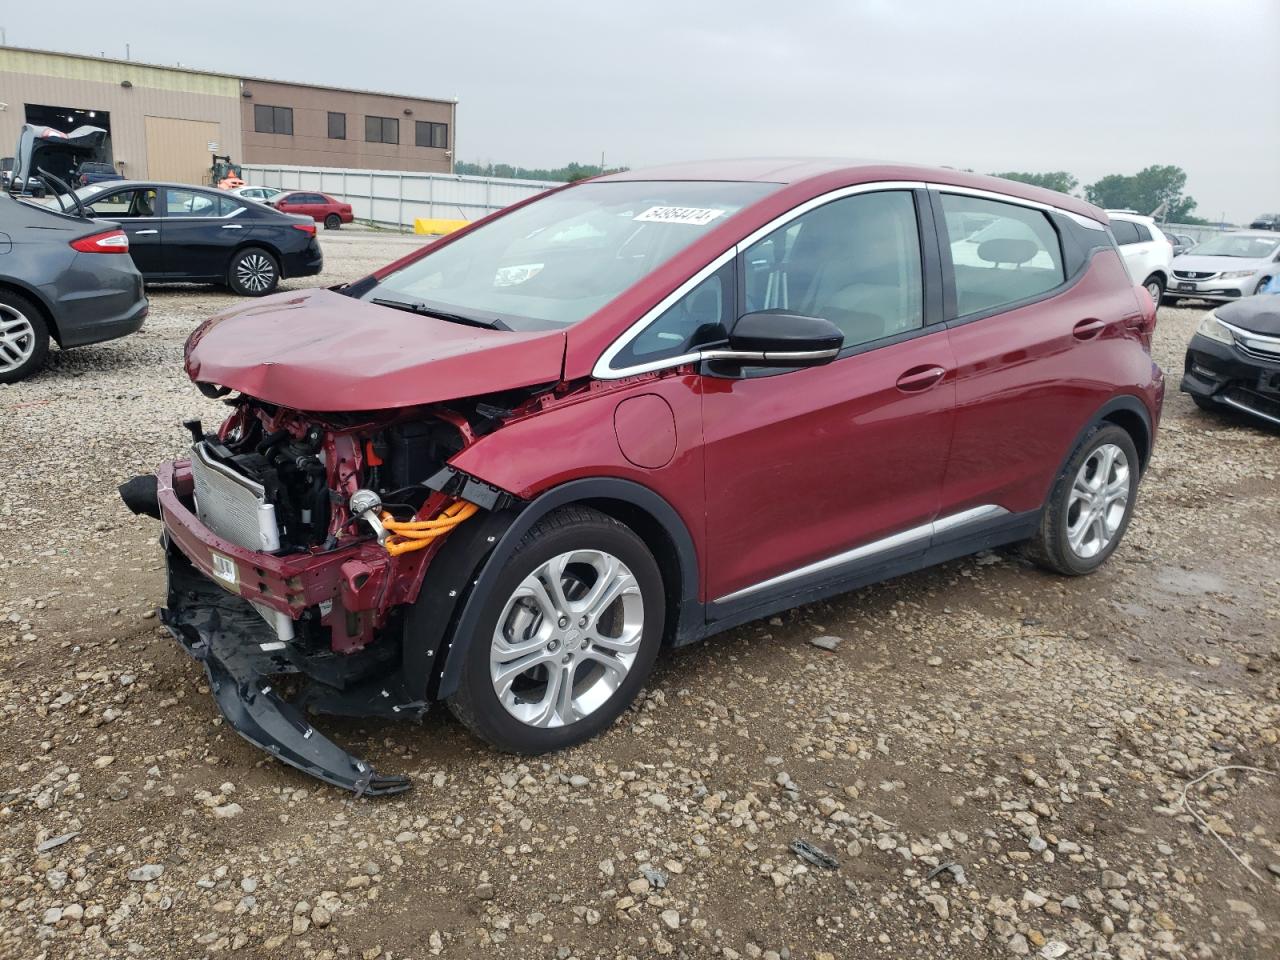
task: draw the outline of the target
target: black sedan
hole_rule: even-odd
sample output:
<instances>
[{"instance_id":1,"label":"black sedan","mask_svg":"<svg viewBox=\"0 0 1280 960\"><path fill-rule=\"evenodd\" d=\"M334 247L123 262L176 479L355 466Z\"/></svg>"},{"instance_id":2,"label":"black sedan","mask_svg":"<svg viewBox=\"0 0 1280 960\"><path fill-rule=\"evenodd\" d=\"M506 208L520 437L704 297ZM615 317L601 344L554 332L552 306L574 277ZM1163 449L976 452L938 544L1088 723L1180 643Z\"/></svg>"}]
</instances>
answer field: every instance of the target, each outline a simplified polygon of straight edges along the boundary
<instances>
[{"instance_id":1,"label":"black sedan","mask_svg":"<svg viewBox=\"0 0 1280 960\"><path fill-rule=\"evenodd\" d=\"M217 282L244 296L262 296L273 292L280 279L315 275L322 271L323 257L312 218L287 214L224 191L181 184L140 181L95 183L75 191L91 216L120 223L129 237L130 253L147 282Z\"/></svg>"},{"instance_id":2,"label":"black sedan","mask_svg":"<svg viewBox=\"0 0 1280 960\"><path fill-rule=\"evenodd\" d=\"M15 382L37 371L44 361L52 339L65 349L125 336L141 328L148 309L142 278L128 256L129 248L125 235L116 224L100 222L0 193L0 384Z\"/></svg>"},{"instance_id":3,"label":"black sedan","mask_svg":"<svg viewBox=\"0 0 1280 960\"><path fill-rule=\"evenodd\" d=\"M1260 294L1216 307L1203 317L1188 347L1181 389L1190 394L1196 405L1206 410L1228 408L1244 412L1280 427L1280 294Z\"/></svg>"}]
</instances>

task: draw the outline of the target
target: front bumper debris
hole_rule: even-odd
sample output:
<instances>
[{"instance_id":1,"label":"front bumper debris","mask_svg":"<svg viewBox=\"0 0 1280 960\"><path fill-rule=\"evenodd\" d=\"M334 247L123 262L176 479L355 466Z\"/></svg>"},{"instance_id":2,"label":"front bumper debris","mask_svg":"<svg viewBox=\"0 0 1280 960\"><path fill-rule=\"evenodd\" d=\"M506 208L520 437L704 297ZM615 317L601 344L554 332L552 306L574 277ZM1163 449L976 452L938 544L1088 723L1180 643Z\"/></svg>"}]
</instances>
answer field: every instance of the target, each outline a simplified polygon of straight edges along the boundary
<instances>
[{"instance_id":1,"label":"front bumper debris","mask_svg":"<svg viewBox=\"0 0 1280 960\"><path fill-rule=\"evenodd\" d=\"M230 726L242 737L287 764L328 783L364 795L386 795L407 791L412 784L406 776L378 774L368 763L348 752L316 730L297 706L284 700L270 677L301 672L300 666L282 646L270 626L246 600L221 588L196 569L166 536L169 581L167 607L160 611L160 619L186 652L204 665L216 703ZM384 686L380 695L401 717L416 718L426 709L424 703L404 703ZM332 690L330 700L341 703L341 691ZM320 699L311 688L304 701Z\"/></svg>"}]
</instances>

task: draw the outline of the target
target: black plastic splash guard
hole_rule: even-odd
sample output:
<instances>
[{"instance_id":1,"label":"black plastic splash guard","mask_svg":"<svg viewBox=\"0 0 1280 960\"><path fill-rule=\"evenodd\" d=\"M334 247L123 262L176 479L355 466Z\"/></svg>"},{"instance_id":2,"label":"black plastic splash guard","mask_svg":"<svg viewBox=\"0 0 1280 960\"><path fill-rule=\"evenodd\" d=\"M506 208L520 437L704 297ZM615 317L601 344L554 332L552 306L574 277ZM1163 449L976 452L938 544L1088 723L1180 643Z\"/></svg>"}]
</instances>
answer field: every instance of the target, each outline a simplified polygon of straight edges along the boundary
<instances>
[{"instance_id":1,"label":"black plastic splash guard","mask_svg":"<svg viewBox=\"0 0 1280 960\"><path fill-rule=\"evenodd\" d=\"M328 783L362 795L390 795L408 790L412 784L406 776L378 774L368 763L351 754L315 729L298 707L283 699L274 689L270 676L299 671L284 653L262 653L258 643L276 639L275 634L246 601L219 588L193 569L180 553L169 548L169 606L160 611L160 619L185 650L204 665L216 703L228 723L242 737L287 764Z\"/></svg>"}]
</instances>

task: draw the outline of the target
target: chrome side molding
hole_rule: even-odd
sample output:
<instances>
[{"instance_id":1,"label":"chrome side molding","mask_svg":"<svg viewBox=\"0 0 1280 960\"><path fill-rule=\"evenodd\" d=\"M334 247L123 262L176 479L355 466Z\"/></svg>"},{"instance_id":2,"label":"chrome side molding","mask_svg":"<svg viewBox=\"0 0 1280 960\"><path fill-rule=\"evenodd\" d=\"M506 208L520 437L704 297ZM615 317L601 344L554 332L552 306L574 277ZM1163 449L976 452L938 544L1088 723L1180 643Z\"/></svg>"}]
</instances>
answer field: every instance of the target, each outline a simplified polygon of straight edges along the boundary
<instances>
[{"instance_id":1,"label":"chrome side molding","mask_svg":"<svg viewBox=\"0 0 1280 960\"><path fill-rule=\"evenodd\" d=\"M892 550L915 544L927 544L935 535L952 531L978 521L993 519L1009 513L1005 508L992 504L988 504L969 509L871 542L746 587L717 599L714 603L722 603L740 599L785 583L859 560L867 559Z\"/></svg>"}]
</instances>

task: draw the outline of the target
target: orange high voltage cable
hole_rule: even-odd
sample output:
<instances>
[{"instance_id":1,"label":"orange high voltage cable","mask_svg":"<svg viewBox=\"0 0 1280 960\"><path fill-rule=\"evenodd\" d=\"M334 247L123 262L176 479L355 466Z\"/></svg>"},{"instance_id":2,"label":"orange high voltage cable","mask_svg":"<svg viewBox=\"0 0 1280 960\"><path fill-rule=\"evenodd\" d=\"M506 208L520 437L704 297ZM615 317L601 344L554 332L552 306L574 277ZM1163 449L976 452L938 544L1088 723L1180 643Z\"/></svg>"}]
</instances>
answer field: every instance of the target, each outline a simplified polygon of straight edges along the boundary
<instances>
[{"instance_id":1,"label":"orange high voltage cable","mask_svg":"<svg viewBox=\"0 0 1280 960\"><path fill-rule=\"evenodd\" d=\"M384 542L384 548L393 556L425 548L438 537L450 531L477 512L477 505L459 499L451 504L433 519L413 521L397 521L388 512L381 515L382 524L390 534Z\"/></svg>"}]
</instances>

